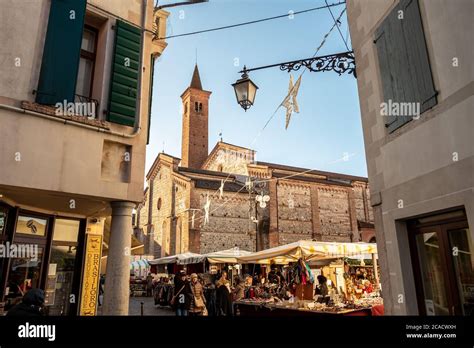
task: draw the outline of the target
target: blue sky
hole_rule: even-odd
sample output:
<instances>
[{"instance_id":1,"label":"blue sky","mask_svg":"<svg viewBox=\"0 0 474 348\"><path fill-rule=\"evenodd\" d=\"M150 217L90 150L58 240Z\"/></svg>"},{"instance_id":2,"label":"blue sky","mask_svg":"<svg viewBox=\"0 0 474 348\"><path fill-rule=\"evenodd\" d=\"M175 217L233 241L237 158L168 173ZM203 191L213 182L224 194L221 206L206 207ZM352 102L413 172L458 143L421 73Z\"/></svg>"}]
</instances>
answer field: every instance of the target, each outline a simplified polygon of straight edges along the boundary
<instances>
[{"instance_id":1,"label":"blue sky","mask_svg":"<svg viewBox=\"0 0 474 348\"><path fill-rule=\"evenodd\" d=\"M288 91L289 74L274 68L251 72L250 77L259 87L254 105L246 112L237 104L231 84L240 77L238 73L244 65L252 67L311 57L334 22L327 9L296 15L293 19L285 18L219 31L184 37L168 39L168 46L155 65L151 134L147 152L147 172L163 145L166 153L181 157L181 93L189 86L194 66L197 47L198 62L203 88L212 92L210 100L209 133L209 151L219 139L218 133L222 131L224 141L257 150L257 160L363 176L367 174L356 79L351 75L338 76L335 72L316 73L306 72L303 76L298 96L300 114L293 114L289 128L285 131L285 109L281 108L263 132L258 136L260 131ZM324 0L211 0L207 3L171 8L167 26L168 36L237 23L294 12L324 5ZM323 55L346 51L344 44L335 28L318 55ZM347 28L347 19L345 13L342 18L341 32L350 39ZM344 6L331 7L336 19ZM295 82L301 72L293 72ZM342 160L345 153L349 156L347 161ZM241 66L233 65L237 58ZM176 1L159 1L162 4ZM328 0L330 4L339 0Z\"/></svg>"}]
</instances>

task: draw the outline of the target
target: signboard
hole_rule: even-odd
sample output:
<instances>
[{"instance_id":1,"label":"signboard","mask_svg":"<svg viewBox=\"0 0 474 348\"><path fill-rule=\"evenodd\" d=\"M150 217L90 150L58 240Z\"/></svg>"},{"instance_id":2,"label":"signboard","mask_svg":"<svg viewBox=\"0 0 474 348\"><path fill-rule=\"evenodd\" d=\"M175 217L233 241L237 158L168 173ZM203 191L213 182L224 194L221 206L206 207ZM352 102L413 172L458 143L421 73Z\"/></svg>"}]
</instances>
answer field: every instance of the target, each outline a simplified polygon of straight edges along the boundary
<instances>
[{"instance_id":1,"label":"signboard","mask_svg":"<svg viewBox=\"0 0 474 348\"><path fill-rule=\"evenodd\" d=\"M102 235L90 234L86 234L86 247L84 267L81 295L80 310L80 316L95 316L96 312L98 295L98 291L100 272L101 251L102 245Z\"/></svg>"}]
</instances>

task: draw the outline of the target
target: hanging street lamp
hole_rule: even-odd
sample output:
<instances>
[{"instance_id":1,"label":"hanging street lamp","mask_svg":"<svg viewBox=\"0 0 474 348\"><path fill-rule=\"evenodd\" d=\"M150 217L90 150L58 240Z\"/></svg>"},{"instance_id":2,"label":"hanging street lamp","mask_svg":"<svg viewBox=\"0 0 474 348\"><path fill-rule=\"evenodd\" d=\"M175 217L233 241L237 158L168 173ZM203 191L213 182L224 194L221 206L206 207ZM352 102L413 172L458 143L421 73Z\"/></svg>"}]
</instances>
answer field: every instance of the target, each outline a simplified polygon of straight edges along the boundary
<instances>
[{"instance_id":1,"label":"hanging street lamp","mask_svg":"<svg viewBox=\"0 0 474 348\"><path fill-rule=\"evenodd\" d=\"M255 100L256 92L258 88L249 78L247 73L248 71L244 65L244 69L240 72L242 73L241 79L238 80L232 85L234 88L238 104L246 111L248 109L253 105Z\"/></svg>"},{"instance_id":2,"label":"hanging street lamp","mask_svg":"<svg viewBox=\"0 0 474 348\"><path fill-rule=\"evenodd\" d=\"M241 72L243 77L232 84L236 93L237 101L245 111L253 105L254 103L256 91L259 88L249 79L248 74L251 71L265 69L275 67L279 67L281 71L285 71L289 72L294 71L298 71L302 66L312 72L318 72L333 71L340 75L345 74L343 73L352 74L356 79L356 68L355 59L353 51L349 51L340 53L304 59L247 69L245 65Z\"/></svg>"}]
</instances>

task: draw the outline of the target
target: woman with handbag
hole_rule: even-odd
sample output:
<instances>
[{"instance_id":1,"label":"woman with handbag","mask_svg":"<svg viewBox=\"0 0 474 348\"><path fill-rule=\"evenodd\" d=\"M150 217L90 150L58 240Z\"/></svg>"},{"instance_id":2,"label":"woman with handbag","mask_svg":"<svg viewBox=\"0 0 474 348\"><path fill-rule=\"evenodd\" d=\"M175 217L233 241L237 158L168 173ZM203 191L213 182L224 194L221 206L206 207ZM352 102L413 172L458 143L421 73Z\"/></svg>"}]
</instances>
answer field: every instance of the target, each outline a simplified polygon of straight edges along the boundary
<instances>
[{"instance_id":1,"label":"woman with handbag","mask_svg":"<svg viewBox=\"0 0 474 348\"><path fill-rule=\"evenodd\" d=\"M191 302L191 306L189 311L190 315L195 316L206 316L207 314L206 304L202 285L200 282L196 273L192 273L191 276L191 287L193 295L193 301Z\"/></svg>"},{"instance_id":2,"label":"woman with handbag","mask_svg":"<svg viewBox=\"0 0 474 348\"><path fill-rule=\"evenodd\" d=\"M173 296L170 302L171 306L175 309L177 316L188 316L188 312L190 308L192 300L192 289L190 283L186 278L186 273L183 269L174 277L174 287Z\"/></svg>"}]
</instances>

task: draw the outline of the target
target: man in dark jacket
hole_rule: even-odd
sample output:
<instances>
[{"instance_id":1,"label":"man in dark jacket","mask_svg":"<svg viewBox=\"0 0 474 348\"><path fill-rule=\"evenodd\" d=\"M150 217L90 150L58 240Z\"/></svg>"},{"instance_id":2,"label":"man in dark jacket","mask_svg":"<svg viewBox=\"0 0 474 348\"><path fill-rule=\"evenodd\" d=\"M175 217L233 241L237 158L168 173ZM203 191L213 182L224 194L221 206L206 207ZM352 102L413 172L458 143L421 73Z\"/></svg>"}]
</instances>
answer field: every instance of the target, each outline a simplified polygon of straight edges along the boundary
<instances>
[{"instance_id":1,"label":"man in dark jacket","mask_svg":"<svg viewBox=\"0 0 474 348\"><path fill-rule=\"evenodd\" d=\"M188 316L188 312L190 308L191 304L192 296L192 290L190 282L186 278L186 273L183 269L174 277L174 302L173 306L176 312L176 316Z\"/></svg>"},{"instance_id":2,"label":"man in dark jacket","mask_svg":"<svg viewBox=\"0 0 474 348\"><path fill-rule=\"evenodd\" d=\"M34 288L26 293L23 298L21 302L13 307L7 312L7 316L40 316L44 315L42 310L44 305L45 299L44 291L40 289Z\"/></svg>"}]
</instances>

